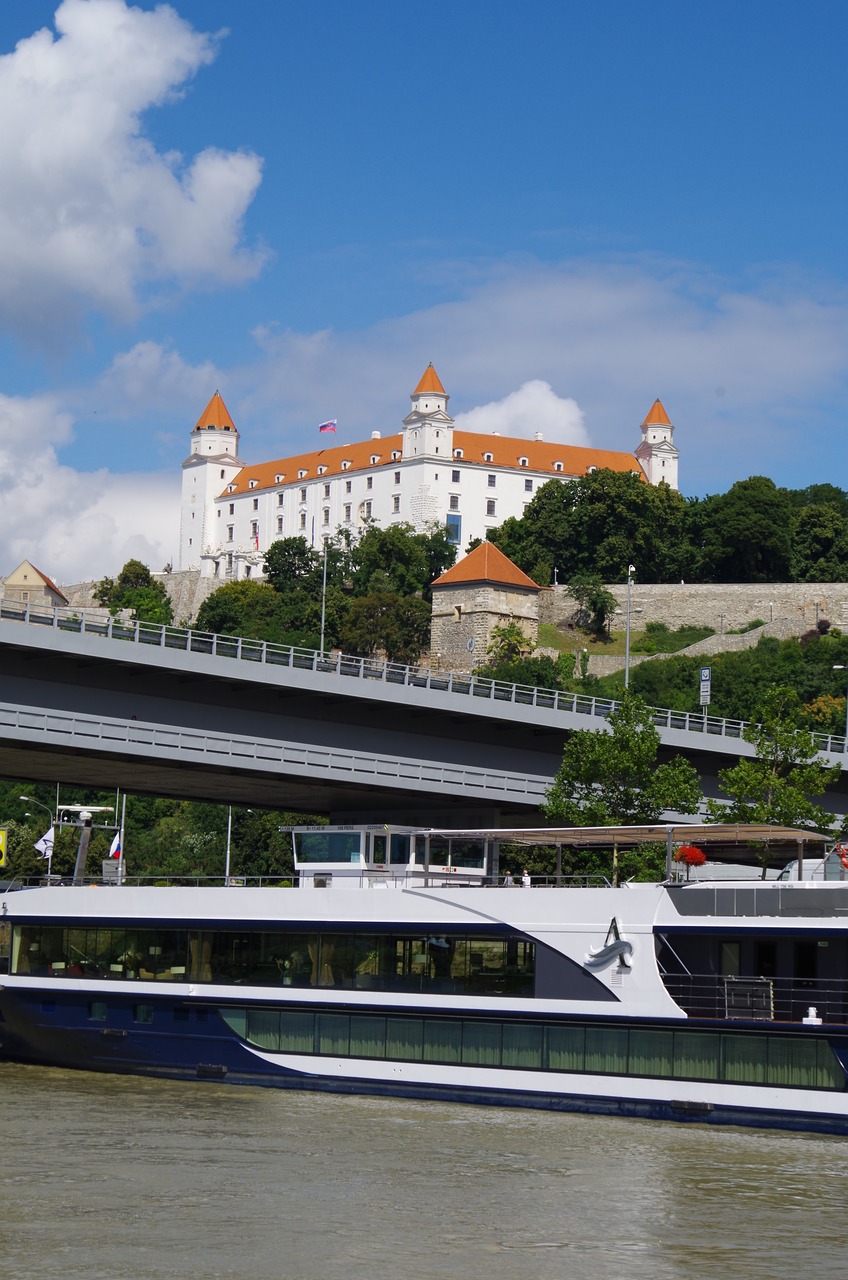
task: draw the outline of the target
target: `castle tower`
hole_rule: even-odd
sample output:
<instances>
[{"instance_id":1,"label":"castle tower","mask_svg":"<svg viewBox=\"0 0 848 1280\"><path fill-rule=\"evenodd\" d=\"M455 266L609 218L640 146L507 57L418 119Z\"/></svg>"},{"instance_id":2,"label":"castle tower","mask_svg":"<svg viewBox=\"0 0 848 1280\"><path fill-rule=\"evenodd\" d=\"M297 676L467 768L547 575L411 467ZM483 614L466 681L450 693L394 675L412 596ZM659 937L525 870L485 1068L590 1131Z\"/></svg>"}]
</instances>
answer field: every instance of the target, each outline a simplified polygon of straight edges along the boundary
<instances>
[{"instance_id":1,"label":"castle tower","mask_svg":"<svg viewBox=\"0 0 848 1280\"><path fill-rule=\"evenodd\" d=\"M674 428L660 400L656 399L641 426L642 440L634 452L649 482L655 485L665 481L672 489L678 490L678 462L679 452L673 441Z\"/></svg>"},{"instance_id":2,"label":"castle tower","mask_svg":"<svg viewBox=\"0 0 848 1280\"><path fill-rule=\"evenodd\" d=\"M411 395L412 409L403 420L403 458L428 457L451 460L453 448L453 420L447 412L448 396L431 362Z\"/></svg>"},{"instance_id":3,"label":"castle tower","mask_svg":"<svg viewBox=\"0 0 848 1280\"><path fill-rule=\"evenodd\" d=\"M213 540L220 541L220 531L215 528L215 500L243 467L238 457L239 434L220 395L217 390L191 432L191 452L182 465L182 485L179 569L200 568L202 554Z\"/></svg>"}]
</instances>

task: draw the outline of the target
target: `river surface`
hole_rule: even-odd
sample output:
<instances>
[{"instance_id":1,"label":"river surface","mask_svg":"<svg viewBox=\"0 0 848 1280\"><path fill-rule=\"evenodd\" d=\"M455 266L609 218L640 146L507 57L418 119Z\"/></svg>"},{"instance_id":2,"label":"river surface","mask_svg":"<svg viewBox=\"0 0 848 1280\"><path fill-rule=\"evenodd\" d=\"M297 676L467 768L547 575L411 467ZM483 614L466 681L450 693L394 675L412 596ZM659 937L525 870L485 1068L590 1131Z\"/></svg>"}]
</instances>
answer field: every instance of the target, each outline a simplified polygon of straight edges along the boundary
<instances>
[{"instance_id":1,"label":"river surface","mask_svg":"<svg viewBox=\"0 0 848 1280\"><path fill-rule=\"evenodd\" d=\"M174 1277L237 1280L625 1280L794 1280L845 1276L848 1214L848 1140L642 1121L95 1075L1 1064L2 1156L0 1163L0 1275L28 1280L170 1280Z\"/></svg>"}]
</instances>

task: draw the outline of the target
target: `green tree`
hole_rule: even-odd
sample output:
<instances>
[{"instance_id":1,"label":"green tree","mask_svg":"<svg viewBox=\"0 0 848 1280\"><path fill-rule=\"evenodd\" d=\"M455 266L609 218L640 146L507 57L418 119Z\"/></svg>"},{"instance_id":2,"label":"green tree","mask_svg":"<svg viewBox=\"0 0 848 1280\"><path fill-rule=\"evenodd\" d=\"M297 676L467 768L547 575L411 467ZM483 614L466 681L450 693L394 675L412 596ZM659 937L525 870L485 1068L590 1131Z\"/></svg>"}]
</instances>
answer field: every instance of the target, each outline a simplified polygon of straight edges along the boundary
<instances>
[{"instance_id":1,"label":"green tree","mask_svg":"<svg viewBox=\"0 0 848 1280\"><path fill-rule=\"evenodd\" d=\"M779 490L768 477L755 476L734 484L726 494L706 499L701 510L702 527L701 574L707 582L779 582L788 580L790 569L792 509L785 490Z\"/></svg>"},{"instance_id":2,"label":"green tree","mask_svg":"<svg viewBox=\"0 0 848 1280\"><path fill-rule=\"evenodd\" d=\"M552 825L639 825L657 822L664 809L693 814L701 801L701 788L697 772L687 760L678 756L663 764L657 764L660 738L647 705L636 695L629 691L609 717L607 730L577 730L565 745L562 762L543 806L544 817Z\"/></svg>"},{"instance_id":3,"label":"green tree","mask_svg":"<svg viewBox=\"0 0 848 1280\"><path fill-rule=\"evenodd\" d=\"M608 618L612 616L617 606L617 599L605 586L598 574L583 573L573 576L568 585L568 590L577 602L579 611L585 618L585 625L597 635L602 635L606 628Z\"/></svg>"},{"instance_id":4,"label":"green tree","mask_svg":"<svg viewBox=\"0 0 848 1280\"><path fill-rule=\"evenodd\" d=\"M805 582L848 582L848 518L834 503L804 505L794 512L792 521L790 566L793 580Z\"/></svg>"},{"instance_id":5,"label":"green tree","mask_svg":"<svg viewBox=\"0 0 848 1280\"><path fill-rule=\"evenodd\" d=\"M280 629L279 620L279 596L268 583L245 579L224 584L206 598L201 605L194 625L199 630L217 634L248 637L267 640L276 639Z\"/></svg>"},{"instance_id":6,"label":"green tree","mask_svg":"<svg viewBox=\"0 0 848 1280\"><path fill-rule=\"evenodd\" d=\"M340 642L343 651L356 655L369 656L383 651L390 662L415 663L429 643L430 605L416 597L403 597L391 592L376 592L351 601L341 629Z\"/></svg>"},{"instance_id":7,"label":"green tree","mask_svg":"<svg viewBox=\"0 0 848 1280\"><path fill-rule=\"evenodd\" d=\"M511 662L530 656L535 646L518 622L513 621L500 625L492 627L487 653L493 665Z\"/></svg>"},{"instance_id":8,"label":"green tree","mask_svg":"<svg viewBox=\"0 0 848 1280\"><path fill-rule=\"evenodd\" d=\"M263 569L268 583L278 594L286 594L293 591L304 590L308 595L321 590L323 570L322 557L311 548L303 535L276 540L267 550Z\"/></svg>"},{"instance_id":9,"label":"green tree","mask_svg":"<svg viewBox=\"0 0 848 1280\"><path fill-rule=\"evenodd\" d=\"M842 765L827 766L821 758L812 731L797 727L801 704L795 688L778 685L769 690L761 706L758 723L749 725L743 733L744 739L755 747L755 758L740 758L739 763L718 773L719 784L729 801L710 799L707 805L708 821L779 825L827 832L833 828L834 816L812 799L824 793L828 784L837 781ZM769 850L764 847L762 858L764 877Z\"/></svg>"},{"instance_id":10,"label":"green tree","mask_svg":"<svg viewBox=\"0 0 848 1280\"><path fill-rule=\"evenodd\" d=\"M167 625L173 621L173 606L164 585L153 577L148 567L132 558L123 567L116 580L106 577L99 582L93 593L96 599L114 615L121 611L128 611L134 620Z\"/></svg>"}]
</instances>

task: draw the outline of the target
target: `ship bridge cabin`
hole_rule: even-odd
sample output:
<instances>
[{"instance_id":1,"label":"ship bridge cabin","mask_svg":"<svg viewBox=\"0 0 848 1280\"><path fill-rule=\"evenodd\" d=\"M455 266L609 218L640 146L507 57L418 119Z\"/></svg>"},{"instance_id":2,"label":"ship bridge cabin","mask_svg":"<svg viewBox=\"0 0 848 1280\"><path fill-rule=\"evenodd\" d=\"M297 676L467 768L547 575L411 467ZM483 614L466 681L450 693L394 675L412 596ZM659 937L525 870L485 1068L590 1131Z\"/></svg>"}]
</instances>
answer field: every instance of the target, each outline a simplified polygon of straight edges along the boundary
<instances>
[{"instance_id":1,"label":"ship bridge cabin","mask_svg":"<svg viewBox=\"0 0 848 1280\"><path fill-rule=\"evenodd\" d=\"M320 825L284 828L292 834L295 866L301 886L308 888L327 888L337 881L347 886L402 885L418 880L431 886L447 884L481 885L494 873L496 841L481 833L424 832L407 827L375 824L362 826L346 825Z\"/></svg>"}]
</instances>

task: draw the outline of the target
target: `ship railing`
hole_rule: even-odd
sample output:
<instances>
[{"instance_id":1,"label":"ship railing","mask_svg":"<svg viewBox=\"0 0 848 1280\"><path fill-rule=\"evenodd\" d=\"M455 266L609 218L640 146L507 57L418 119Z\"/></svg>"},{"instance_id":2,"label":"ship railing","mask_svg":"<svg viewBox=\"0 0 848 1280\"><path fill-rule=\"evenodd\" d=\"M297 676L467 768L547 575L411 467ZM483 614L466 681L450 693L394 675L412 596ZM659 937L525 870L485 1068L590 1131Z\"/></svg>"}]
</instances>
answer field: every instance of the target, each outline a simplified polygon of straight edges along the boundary
<instances>
[{"instance_id":1,"label":"ship railing","mask_svg":"<svg viewBox=\"0 0 848 1280\"><path fill-rule=\"evenodd\" d=\"M190 628L155 624L103 616L103 611L62 607L52 608L11 600L0 601L0 618L85 635L263 665L309 671L323 675L377 681L385 684L426 689L492 702L531 706L593 718L607 719L620 703L612 699L488 679L469 673L434 672L429 666L402 664L369 656L365 657L203 632ZM650 707L655 727L732 739L742 739L750 722L700 713ZM848 734L813 735L818 750L833 754L848 755Z\"/></svg>"},{"instance_id":2,"label":"ship railing","mask_svg":"<svg viewBox=\"0 0 848 1280\"><path fill-rule=\"evenodd\" d=\"M848 979L805 979L755 976L751 977L700 975L664 974L662 979L670 996L691 1017L717 1019L800 1023L814 1008L824 1023L848 1024Z\"/></svg>"}]
</instances>

